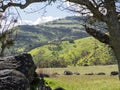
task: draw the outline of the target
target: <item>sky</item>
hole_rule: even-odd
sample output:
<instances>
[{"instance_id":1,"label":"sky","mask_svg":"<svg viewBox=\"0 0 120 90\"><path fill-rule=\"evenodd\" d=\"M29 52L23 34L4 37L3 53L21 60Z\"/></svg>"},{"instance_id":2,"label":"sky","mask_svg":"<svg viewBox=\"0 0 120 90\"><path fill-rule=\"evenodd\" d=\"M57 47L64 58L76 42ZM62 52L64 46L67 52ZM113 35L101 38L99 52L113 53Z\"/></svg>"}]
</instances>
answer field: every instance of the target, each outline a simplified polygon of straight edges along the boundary
<instances>
[{"instance_id":1,"label":"sky","mask_svg":"<svg viewBox=\"0 0 120 90\"><path fill-rule=\"evenodd\" d=\"M3 15L4 15L3 17L4 18L0 20L0 23L2 26L0 30L1 31L2 31L13 28L14 27L20 25L36 25L44 23L55 20L60 18L64 18L68 16L73 16L75 15L71 12L67 10L62 10L59 8L57 7L61 6L61 3L60 2L56 2L54 3L53 3L49 5L46 6L47 3L34 3L30 5L26 8L25 9L21 9L16 7L9 7ZM14 20L17 20L17 23L14 23ZM68 5L68 3L63 3L66 5ZM5 18L4 17L5 15Z\"/></svg>"},{"instance_id":2,"label":"sky","mask_svg":"<svg viewBox=\"0 0 120 90\"><path fill-rule=\"evenodd\" d=\"M35 25L37 24L46 22L54 20L59 18L63 18L69 16L74 16L74 15L73 13L68 11L69 10L62 10L59 8L58 7L60 6L60 2L56 2L56 3L51 4L53 5L47 5L45 8L46 3L35 3L30 5L26 8L23 10L22 10L18 8L17 9L19 13L19 16L20 24L28 24L32 25L31 24ZM16 9L15 10L16 12Z\"/></svg>"},{"instance_id":3,"label":"sky","mask_svg":"<svg viewBox=\"0 0 120 90\"><path fill-rule=\"evenodd\" d=\"M16 17L20 18L18 19L18 23L16 24L25 25L23 24L36 25L42 23L43 23L54 20L59 18L63 18L68 16L72 16L76 15L71 12L67 10L62 10L59 8L57 7L62 6L60 1L58 0L57 2L53 3L51 4L53 5L47 5L46 7L44 6L48 3L35 3L30 5L26 8L21 10L22 9L11 7L10 7L12 12L15 12L19 15ZM67 6L71 5L67 2L65 3L63 4ZM19 14L17 13L18 11L19 13ZM62 1L64 0L60 0Z\"/></svg>"}]
</instances>

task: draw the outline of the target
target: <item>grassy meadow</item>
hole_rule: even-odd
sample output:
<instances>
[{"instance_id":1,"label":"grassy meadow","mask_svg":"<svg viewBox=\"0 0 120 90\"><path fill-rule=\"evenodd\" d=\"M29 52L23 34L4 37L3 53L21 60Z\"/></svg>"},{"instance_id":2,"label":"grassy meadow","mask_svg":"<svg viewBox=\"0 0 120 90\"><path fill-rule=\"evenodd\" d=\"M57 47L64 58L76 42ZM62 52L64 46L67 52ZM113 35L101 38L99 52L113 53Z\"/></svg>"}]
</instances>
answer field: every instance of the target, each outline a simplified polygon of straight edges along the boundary
<instances>
[{"instance_id":1,"label":"grassy meadow","mask_svg":"<svg viewBox=\"0 0 120 90\"><path fill-rule=\"evenodd\" d=\"M118 78L118 76L110 76L110 72L113 71L117 71L117 65L109 65L105 66L93 66L81 67L83 66L79 67L75 67L61 68L47 68L37 69L37 72L40 72L50 74L51 76L50 78L46 78L47 83L48 81L49 86L51 86L53 90L54 90L54 88L58 87L62 87L66 90L120 90L120 82ZM74 72L72 73L77 72L81 73L79 74L81 75L63 75L63 74L65 70L68 70ZM100 72L104 72L106 74L104 75L95 75ZM54 73L58 73L60 75L53 76L51 75ZM87 73L94 73L94 75L84 75Z\"/></svg>"}]
</instances>

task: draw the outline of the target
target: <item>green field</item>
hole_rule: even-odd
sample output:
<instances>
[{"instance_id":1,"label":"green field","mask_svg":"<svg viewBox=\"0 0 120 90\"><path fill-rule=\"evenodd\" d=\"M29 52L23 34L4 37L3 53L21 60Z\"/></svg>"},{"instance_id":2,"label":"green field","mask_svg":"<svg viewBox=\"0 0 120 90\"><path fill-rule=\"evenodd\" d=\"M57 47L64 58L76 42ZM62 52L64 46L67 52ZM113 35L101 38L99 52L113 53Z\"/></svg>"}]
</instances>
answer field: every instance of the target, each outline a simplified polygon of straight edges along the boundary
<instances>
[{"instance_id":1,"label":"green field","mask_svg":"<svg viewBox=\"0 0 120 90\"><path fill-rule=\"evenodd\" d=\"M120 90L120 82L118 78L118 76L110 76L110 72L113 71L117 71L117 65L109 65L107 66L95 66L81 67L77 67L61 68L51 68L37 69L37 72L41 72L51 74L56 72L60 74L60 75L55 76L48 78L46 78L47 81L50 87L51 86L53 89L57 87L62 87L66 90ZM73 72L78 72L81 74L79 75L63 75L63 73L65 70L69 70ZM107 75L83 75L86 73L91 73L91 72L95 74L100 73L98 72L103 72Z\"/></svg>"}]
</instances>

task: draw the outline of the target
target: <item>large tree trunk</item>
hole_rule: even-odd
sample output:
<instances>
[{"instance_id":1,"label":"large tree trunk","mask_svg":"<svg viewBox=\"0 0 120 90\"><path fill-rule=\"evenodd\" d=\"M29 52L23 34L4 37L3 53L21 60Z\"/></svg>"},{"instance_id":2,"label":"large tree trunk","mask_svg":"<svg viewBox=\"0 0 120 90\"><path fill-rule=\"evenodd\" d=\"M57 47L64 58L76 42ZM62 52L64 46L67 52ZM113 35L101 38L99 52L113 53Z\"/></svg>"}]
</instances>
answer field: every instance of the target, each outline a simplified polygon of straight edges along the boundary
<instances>
[{"instance_id":1,"label":"large tree trunk","mask_svg":"<svg viewBox=\"0 0 120 90\"><path fill-rule=\"evenodd\" d=\"M118 20L113 20L115 21L111 21L111 23L107 23L110 25L108 25L110 36L110 44L115 54L118 64L119 76L119 80L120 78L120 23L118 22L116 21Z\"/></svg>"},{"instance_id":2,"label":"large tree trunk","mask_svg":"<svg viewBox=\"0 0 120 90\"><path fill-rule=\"evenodd\" d=\"M113 43L113 50L115 54L118 64L119 76L119 81L120 79L120 42L119 44L120 40L119 38L117 41L116 39Z\"/></svg>"},{"instance_id":3,"label":"large tree trunk","mask_svg":"<svg viewBox=\"0 0 120 90\"><path fill-rule=\"evenodd\" d=\"M111 40L112 47L116 57L118 64L119 76L119 80L120 78L120 33L119 36L115 35L114 34L114 38L112 35Z\"/></svg>"}]
</instances>

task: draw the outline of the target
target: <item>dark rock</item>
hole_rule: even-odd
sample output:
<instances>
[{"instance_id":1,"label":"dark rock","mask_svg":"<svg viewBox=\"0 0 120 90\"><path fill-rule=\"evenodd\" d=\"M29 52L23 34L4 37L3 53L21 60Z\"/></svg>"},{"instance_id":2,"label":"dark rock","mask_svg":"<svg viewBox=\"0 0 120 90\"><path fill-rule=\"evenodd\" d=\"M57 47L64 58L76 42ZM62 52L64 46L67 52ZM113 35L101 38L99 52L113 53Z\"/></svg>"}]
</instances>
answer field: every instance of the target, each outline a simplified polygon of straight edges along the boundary
<instances>
[{"instance_id":1,"label":"dark rock","mask_svg":"<svg viewBox=\"0 0 120 90\"><path fill-rule=\"evenodd\" d=\"M39 87L39 90L52 90L51 87L47 86L42 86L44 87Z\"/></svg>"},{"instance_id":2,"label":"dark rock","mask_svg":"<svg viewBox=\"0 0 120 90\"><path fill-rule=\"evenodd\" d=\"M0 58L0 90L27 90L27 88L31 86L28 85L32 85L30 83L35 79L33 78L38 76L37 75L35 72L36 67L32 59L32 56L30 54L24 53L25 54L21 54L17 56L12 56Z\"/></svg>"},{"instance_id":3,"label":"dark rock","mask_svg":"<svg viewBox=\"0 0 120 90\"><path fill-rule=\"evenodd\" d=\"M60 87L57 88L53 90L66 90L64 88Z\"/></svg>"},{"instance_id":4,"label":"dark rock","mask_svg":"<svg viewBox=\"0 0 120 90\"><path fill-rule=\"evenodd\" d=\"M80 75L80 73L78 72L74 72L75 75Z\"/></svg>"},{"instance_id":5,"label":"dark rock","mask_svg":"<svg viewBox=\"0 0 120 90\"><path fill-rule=\"evenodd\" d=\"M72 75L74 74L70 71L66 70L65 72L64 70L64 75Z\"/></svg>"},{"instance_id":6,"label":"dark rock","mask_svg":"<svg viewBox=\"0 0 120 90\"><path fill-rule=\"evenodd\" d=\"M35 65L32 59L32 56L29 54L23 53L25 54L23 54L16 56L12 56L1 58L0 59L0 70L9 69L14 69L21 72L22 73L26 76L29 81L30 82L31 82L33 78L32 78L34 73L35 73L36 66Z\"/></svg>"},{"instance_id":7,"label":"dark rock","mask_svg":"<svg viewBox=\"0 0 120 90\"><path fill-rule=\"evenodd\" d=\"M0 73L0 90L27 90L29 88L29 84L27 78L23 75L25 74L23 74L18 71L11 69L4 69L6 70L1 70Z\"/></svg>"},{"instance_id":8,"label":"dark rock","mask_svg":"<svg viewBox=\"0 0 120 90\"><path fill-rule=\"evenodd\" d=\"M119 74L118 71L112 71L110 75L115 76L113 75L118 75Z\"/></svg>"},{"instance_id":9,"label":"dark rock","mask_svg":"<svg viewBox=\"0 0 120 90\"><path fill-rule=\"evenodd\" d=\"M95 75L105 75L105 73L103 72L101 72L97 74Z\"/></svg>"},{"instance_id":10,"label":"dark rock","mask_svg":"<svg viewBox=\"0 0 120 90\"><path fill-rule=\"evenodd\" d=\"M90 66L88 64L84 64L83 66Z\"/></svg>"},{"instance_id":11,"label":"dark rock","mask_svg":"<svg viewBox=\"0 0 120 90\"><path fill-rule=\"evenodd\" d=\"M87 73L84 75L94 75L94 73Z\"/></svg>"}]
</instances>

